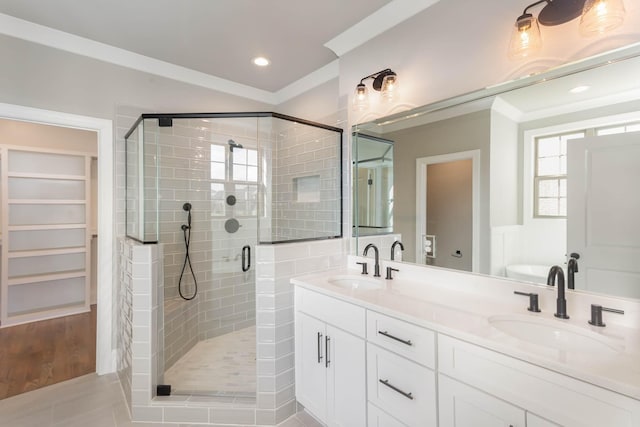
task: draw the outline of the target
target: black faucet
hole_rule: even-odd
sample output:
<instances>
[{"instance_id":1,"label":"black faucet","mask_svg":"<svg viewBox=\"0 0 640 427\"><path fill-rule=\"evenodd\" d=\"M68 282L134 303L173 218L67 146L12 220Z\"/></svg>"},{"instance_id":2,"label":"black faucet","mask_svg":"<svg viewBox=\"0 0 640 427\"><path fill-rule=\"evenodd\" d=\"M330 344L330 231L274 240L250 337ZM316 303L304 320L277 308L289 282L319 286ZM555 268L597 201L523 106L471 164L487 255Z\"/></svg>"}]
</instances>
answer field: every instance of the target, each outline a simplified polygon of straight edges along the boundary
<instances>
[{"instance_id":1,"label":"black faucet","mask_svg":"<svg viewBox=\"0 0 640 427\"><path fill-rule=\"evenodd\" d=\"M373 247L374 251L375 264L374 269L374 277L380 277L379 253L378 249L373 243L369 243L364 249L363 256L367 256L368 250Z\"/></svg>"},{"instance_id":2,"label":"black faucet","mask_svg":"<svg viewBox=\"0 0 640 427\"><path fill-rule=\"evenodd\" d=\"M576 253L571 253L570 258L567 263L568 274L568 289L575 289L575 278L574 276L577 271L579 273L577 260L580 258L580 255Z\"/></svg>"},{"instance_id":3,"label":"black faucet","mask_svg":"<svg viewBox=\"0 0 640 427\"><path fill-rule=\"evenodd\" d=\"M395 247L399 245L402 252L403 250L404 252L404 247L402 243L399 241L394 241L394 242L391 247L391 260L393 261L395 258Z\"/></svg>"},{"instance_id":4,"label":"black faucet","mask_svg":"<svg viewBox=\"0 0 640 427\"><path fill-rule=\"evenodd\" d=\"M564 319L568 319L569 317L566 311L565 285L564 278L564 274L562 268L556 265L551 267L547 279L547 285L554 286L554 282L557 277L557 309L554 315L556 317Z\"/></svg>"}]
</instances>

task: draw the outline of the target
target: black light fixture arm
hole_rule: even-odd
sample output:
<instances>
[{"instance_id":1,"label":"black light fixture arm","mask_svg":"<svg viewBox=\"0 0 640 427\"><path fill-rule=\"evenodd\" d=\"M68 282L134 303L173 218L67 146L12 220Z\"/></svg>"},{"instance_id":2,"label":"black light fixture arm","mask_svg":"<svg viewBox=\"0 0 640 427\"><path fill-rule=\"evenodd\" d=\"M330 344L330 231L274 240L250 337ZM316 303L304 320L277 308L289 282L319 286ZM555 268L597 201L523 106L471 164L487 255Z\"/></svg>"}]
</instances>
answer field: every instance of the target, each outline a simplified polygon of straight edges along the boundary
<instances>
[{"instance_id":1,"label":"black light fixture arm","mask_svg":"<svg viewBox=\"0 0 640 427\"><path fill-rule=\"evenodd\" d=\"M523 17L529 16L532 14L528 13L528 11L529 9L534 7L540 4L544 3L548 4L551 3L552 0L539 0L527 6L524 10L522 15L519 19Z\"/></svg>"},{"instance_id":2,"label":"black light fixture arm","mask_svg":"<svg viewBox=\"0 0 640 427\"><path fill-rule=\"evenodd\" d=\"M383 70L382 70L367 76L361 79L359 86L364 86L364 81L370 78L374 79L372 86L374 90L379 91L381 90L384 77L391 75L395 75L397 74L388 68Z\"/></svg>"}]
</instances>

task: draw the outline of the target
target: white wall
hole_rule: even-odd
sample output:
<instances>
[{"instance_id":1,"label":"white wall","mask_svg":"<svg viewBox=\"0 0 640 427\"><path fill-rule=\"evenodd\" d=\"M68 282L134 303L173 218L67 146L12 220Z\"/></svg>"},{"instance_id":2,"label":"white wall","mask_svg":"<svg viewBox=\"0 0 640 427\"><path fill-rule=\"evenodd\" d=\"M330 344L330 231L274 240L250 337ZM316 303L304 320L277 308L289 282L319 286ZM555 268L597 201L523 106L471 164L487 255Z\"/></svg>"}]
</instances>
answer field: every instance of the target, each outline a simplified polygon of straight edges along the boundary
<instances>
[{"instance_id":1,"label":"white wall","mask_svg":"<svg viewBox=\"0 0 640 427\"><path fill-rule=\"evenodd\" d=\"M371 110L363 114L350 111L349 124L367 121L390 113L440 100L533 73L640 41L640 2L625 1L627 13L623 26L602 37L582 38L578 30L578 19L557 27L542 27L544 46L540 53L530 59L521 61L511 61L507 56L509 40L515 20L531 0L486 0L482 1L446 0L438 3L344 55L340 59L340 94L351 97L356 85L362 77L389 67L398 73L401 91L399 100L389 105L372 104Z\"/></svg>"}]
</instances>

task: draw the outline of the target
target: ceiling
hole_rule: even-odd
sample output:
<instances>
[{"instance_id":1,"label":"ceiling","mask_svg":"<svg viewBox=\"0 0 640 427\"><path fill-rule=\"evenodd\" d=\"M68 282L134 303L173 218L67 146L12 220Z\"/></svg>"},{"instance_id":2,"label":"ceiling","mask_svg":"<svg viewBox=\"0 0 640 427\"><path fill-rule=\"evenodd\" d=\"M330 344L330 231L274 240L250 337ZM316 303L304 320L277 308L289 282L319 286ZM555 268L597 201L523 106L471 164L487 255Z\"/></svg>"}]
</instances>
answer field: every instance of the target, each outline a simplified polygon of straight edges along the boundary
<instances>
[{"instance_id":1,"label":"ceiling","mask_svg":"<svg viewBox=\"0 0 640 427\"><path fill-rule=\"evenodd\" d=\"M383 8L403 6L407 10L404 19L438 1L413 0L414 5L406 6L411 2L404 0L328 0L316 1L284 0L164 0L94 0L88 1L66 0L47 1L35 0L0 0L0 14L37 24L66 33L130 52L267 92L276 92L333 62L341 51L324 46ZM271 60L271 66L260 68L250 62L255 56L265 56ZM360 26L359 39L366 39L377 35ZM41 29L32 25L31 31ZM76 37L76 41L87 42ZM102 46L94 45L98 51Z\"/></svg>"}]
</instances>

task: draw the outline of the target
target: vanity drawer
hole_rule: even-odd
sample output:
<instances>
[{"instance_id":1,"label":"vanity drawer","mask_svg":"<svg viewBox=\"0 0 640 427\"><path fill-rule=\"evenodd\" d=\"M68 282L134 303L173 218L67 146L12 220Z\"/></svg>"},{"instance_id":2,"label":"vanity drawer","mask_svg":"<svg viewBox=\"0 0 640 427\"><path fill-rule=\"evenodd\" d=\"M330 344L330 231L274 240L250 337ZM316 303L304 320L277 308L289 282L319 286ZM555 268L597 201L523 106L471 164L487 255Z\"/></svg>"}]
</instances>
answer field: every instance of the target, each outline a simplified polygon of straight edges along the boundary
<instances>
[{"instance_id":1,"label":"vanity drawer","mask_svg":"<svg viewBox=\"0 0 640 427\"><path fill-rule=\"evenodd\" d=\"M379 346L397 353L405 357L430 368L435 368L435 333L432 331L367 309L367 340Z\"/></svg>"},{"instance_id":2,"label":"vanity drawer","mask_svg":"<svg viewBox=\"0 0 640 427\"><path fill-rule=\"evenodd\" d=\"M640 401L601 388L481 347L440 334L438 334L438 364L439 372L480 389L496 397L507 401L532 413L540 414L549 420L562 426L591 427L613 426L620 427L640 427Z\"/></svg>"},{"instance_id":3,"label":"vanity drawer","mask_svg":"<svg viewBox=\"0 0 640 427\"><path fill-rule=\"evenodd\" d=\"M334 325L341 329L363 338L365 337L365 309L350 303L296 286L295 289L295 309L308 314L318 319Z\"/></svg>"},{"instance_id":4,"label":"vanity drawer","mask_svg":"<svg viewBox=\"0 0 640 427\"><path fill-rule=\"evenodd\" d=\"M367 343L367 360L368 398L369 402L382 409L393 417L410 427L436 426L436 388L435 373L431 370L369 343Z\"/></svg>"},{"instance_id":5,"label":"vanity drawer","mask_svg":"<svg viewBox=\"0 0 640 427\"><path fill-rule=\"evenodd\" d=\"M397 420L388 414L384 411L378 408L369 402L368 407L368 420L367 427L406 427L406 425Z\"/></svg>"}]
</instances>

